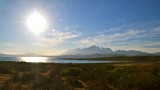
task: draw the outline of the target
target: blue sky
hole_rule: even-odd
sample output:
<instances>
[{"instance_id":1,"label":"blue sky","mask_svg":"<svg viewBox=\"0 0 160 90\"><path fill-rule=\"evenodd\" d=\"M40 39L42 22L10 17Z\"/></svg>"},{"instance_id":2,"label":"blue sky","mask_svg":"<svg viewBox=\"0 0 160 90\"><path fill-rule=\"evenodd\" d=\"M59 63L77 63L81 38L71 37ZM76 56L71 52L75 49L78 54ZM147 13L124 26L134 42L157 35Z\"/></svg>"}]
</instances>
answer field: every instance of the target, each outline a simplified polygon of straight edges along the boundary
<instances>
[{"instance_id":1,"label":"blue sky","mask_svg":"<svg viewBox=\"0 0 160 90\"><path fill-rule=\"evenodd\" d=\"M137 50L149 52L159 52L160 50L160 1L158 0L0 0L0 53L10 53L14 54L21 53L30 53L50 55L55 55L60 54L64 52L69 49L78 48L82 48L87 47L93 45L108 47L114 50ZM48 23L48 28L42 33L38 36L29 31L25 23L27 16L35 11L40 12L46 19Z\"/></svg>"}]
</instances>

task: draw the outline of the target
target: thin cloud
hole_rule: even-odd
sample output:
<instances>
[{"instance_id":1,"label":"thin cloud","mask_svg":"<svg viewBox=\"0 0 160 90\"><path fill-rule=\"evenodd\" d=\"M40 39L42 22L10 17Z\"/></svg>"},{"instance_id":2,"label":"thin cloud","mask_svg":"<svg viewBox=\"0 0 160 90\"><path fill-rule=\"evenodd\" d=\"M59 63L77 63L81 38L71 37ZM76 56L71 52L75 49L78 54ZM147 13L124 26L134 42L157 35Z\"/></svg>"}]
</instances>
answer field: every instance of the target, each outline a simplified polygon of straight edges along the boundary
<instances>
[{"instance_id":1,"label":"thin cloud","mask_svg":"<svg viewBox=\"0 0 160 90\"><path fill-rule=\"evenodd\" d=\"M65 41L66 40L72 39L77 37L81 35L81 33L80 32L72 31L62 31L53 29L50 34L49 32L48 34L50 35L48 35L45 37L46 36L40 37L40 41L38 42L33 43L33 45L41 46L46 47L51 47L59 44ZM47 37L48 36L50 37Z\"/></svg>"},{"instance_id":2,"label":"thin cloud","mask_svg":"<svg viewBox=\"0 0 160 90\"><path fill-rule=\"evenodd\" d=\"M160 32L160 27L158 27L154 29L155 30L153 31Z\"/></svg>"},{"instance_id":3,"label":"thin cloud","mask_svg":"<svg viewBox=\"0 0 160 90\"><path fill-rule=\"evenodd\" d=\"M5 43L6 46L10 47L14 47L17 46L13 43Z\"/></svg>"},{"instance_id":4,"label":"thin cloud","mask_svg":"<svg viewBox=\"0 0 160 90\"><path fill-rule=\"evenodd\" d=\"M75 37L79 37L77 36L81 35L81 33L74 31L64 31L64 32L53 29L51 35L51 37L59 40L60 41L67 40L65 39L70 39Z\"/></svg>"},{"instance_id":5,"label":"thin cloud","mask_svg":"<svg viewBox=\"0 0 160 90\"><path fill-rule=\"evenodd\" d=\"M129 38L134 37L140 33L138 30L129 30L129 31L122 33L117 33L110 35L100 34L96 36L85 38L87 39L83 39L76 43L80 44L84 44L88 45L92 44L90 45L94 44L107 43L111 43L112 42L125 40Z\"/></svg>"}]
</instances>

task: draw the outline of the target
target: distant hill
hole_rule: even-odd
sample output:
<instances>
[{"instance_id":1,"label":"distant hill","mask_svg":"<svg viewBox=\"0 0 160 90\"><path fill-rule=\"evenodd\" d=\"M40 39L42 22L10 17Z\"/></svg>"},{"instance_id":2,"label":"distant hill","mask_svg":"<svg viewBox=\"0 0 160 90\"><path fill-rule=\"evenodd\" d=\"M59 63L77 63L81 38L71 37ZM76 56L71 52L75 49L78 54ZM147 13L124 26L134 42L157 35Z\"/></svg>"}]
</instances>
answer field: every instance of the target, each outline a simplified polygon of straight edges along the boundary
<instances>
[{"instance_id":1,"label":"distant hill","mask_svg":"<svg viewBox=\"0 0 160 90\"><path fill-rule=\"evenodd\" d=\"M16 55L6 54L0 53L0 57L14 57Z\"/></svg>"},{"instance_id":2,"label":"distant hill","mask_svg":"<svg viewBox=\"0 0 160 90\"><path fill-rule=\"evenodd\" d=\"M125 56L123 55L132 56L148 56L152 55L151 56L153 55L160 56L160 52L154 53L143 52L141 51L131 50L125 51L127 50L121 50L113 51L113 50L109 48L105 48L101 47L101 48L94 45L87 48L85 48L79 49L81 48L70 50L69 50L62 55L68 55L73 56L77 55L75 56L93 56L93 55L105 57L105 56L109 57L110 56Z\"/></svg>"},{"instance_id":3,"label":"distant hill","mask_svg":"<svg viewBox=\"0 0 160 90\"><path fill-rule=\"evenodd\" d=\"M33 53L20 54L14 54L16 55L10 54L6 54L0 53L0 57L38 57L43 55L31 54Z\"/></svg>"},{"instance_id":4,"label":"distant hill","mask_svg":"<svg viewBox=\"0 0 160 90\"><path fill-rule=\"evenodd\" d=\"M34 54L32 53L27 53L23 54L20 54L16 56L23 57L38 57L43 55Z\"/></svg>"},{"instance_id":5,"label":"distant hill","mask_svg":"<svg viewBox=\"0 0 160 90\"><path fill-rule=\"evenodd\" d=\"M144 52L133 50L127 50L129 51L122 50L118 50L113 53L118 54L124 54L129 56L142 55L148 55L150 53Z\"/></svg>"},{"instance_id":6,"label":"distant hill","mask_svg":"<svg viewBox=\"0 0 160 90\"><path fill-rule=\"evenodd\" d=\"M160 55L160 52L155 52L157 53L152 53L155 55Z\"/></svg>"},{"instance_id":7,"label":"distant hill","mask_svg":"<svg viewBox=\"0 0 160 90\"><path fill-rule=\"evenodd\" d=\"M75 55L77 54L73 55L63 55L55 57L57 58L102 58L109 57L122 56L127 56L123 54L124 55L120 54L122 55L118 54L120 55L114 54L90 54L86 55L82 54L84 55L79 54Z\"/></svg>"}]
</instances>

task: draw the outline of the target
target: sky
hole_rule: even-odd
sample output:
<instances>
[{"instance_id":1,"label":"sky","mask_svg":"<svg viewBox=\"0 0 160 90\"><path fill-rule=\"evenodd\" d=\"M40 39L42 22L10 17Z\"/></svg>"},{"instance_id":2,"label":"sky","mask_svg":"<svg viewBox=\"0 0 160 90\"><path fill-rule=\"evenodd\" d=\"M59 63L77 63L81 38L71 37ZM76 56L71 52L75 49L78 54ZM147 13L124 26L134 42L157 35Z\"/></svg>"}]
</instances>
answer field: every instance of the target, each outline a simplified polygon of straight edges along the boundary
<instances>
[{"instance_id":1,"label":"sky","mask_svg":"<svg viewBox=\"0 0 160 90\"><path fill-rule=\"evenodd\" d=\"M101 47L110 48L113 50L135 50L149 52L160 52L160 0L0 0L0 53L16 54L29 53L39 54L46 55L56 55L61 54L69 49L81 48L88 47L94 45ZM41 13L47 22L47 29L43 32L38 35L36 35L27 28L26 21L27 17L31 14L35 12L35 11Z\"/></svg>"}]
</instances>

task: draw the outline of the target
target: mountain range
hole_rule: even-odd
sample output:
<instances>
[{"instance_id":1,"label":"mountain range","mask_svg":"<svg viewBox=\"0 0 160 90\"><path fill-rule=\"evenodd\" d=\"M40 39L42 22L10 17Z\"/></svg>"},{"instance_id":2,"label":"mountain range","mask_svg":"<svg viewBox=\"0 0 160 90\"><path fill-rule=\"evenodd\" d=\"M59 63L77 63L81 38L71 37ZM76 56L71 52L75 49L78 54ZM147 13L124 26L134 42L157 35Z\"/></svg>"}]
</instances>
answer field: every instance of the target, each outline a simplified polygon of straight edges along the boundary
<instances>
[{"instance_id":1,"label":"mountain range","mask_svg":"<svg viewBox=\"0 0 160 90\"><path fill-rule=\"evenodd\" d=\"M152 53L145 52L133 50L127 50L129 51L123 50L119 50L113 51L112 49L108 48L99 47L94 45L86 48L79 49L81 48L79 48L66 51L63 55L90 55L97 54L101 54L105 55L103 54L108 55L119 55L134 56L141 56L139 55L143 56L144 55L145 56L150 55L154 55L158 56L156 55L160 56L160 52Z\"/></svg>"},{"instance_id":2,"label":"mountain range","mask_svg":"<svg viewBox=\"0 0 160 90\"><path fill-rule=\"evenodd\" d=\"M94 45L86 48L80 48L69 50L64 53L61 55L57 56L53 56L53 57L60 58L91 58L106 57L121 56L160 56L160 52L151 53L139 51L133 50L119 50L113 51L113 50L109 48L99 47ZM43 55L39 55L30 53L22 54L13 55L11 54L6 54L0 53L0 57L18 57L16 56L21 57L32 57L36 56L34 57L45 56Z\"/></svg>"}]
</instances>

